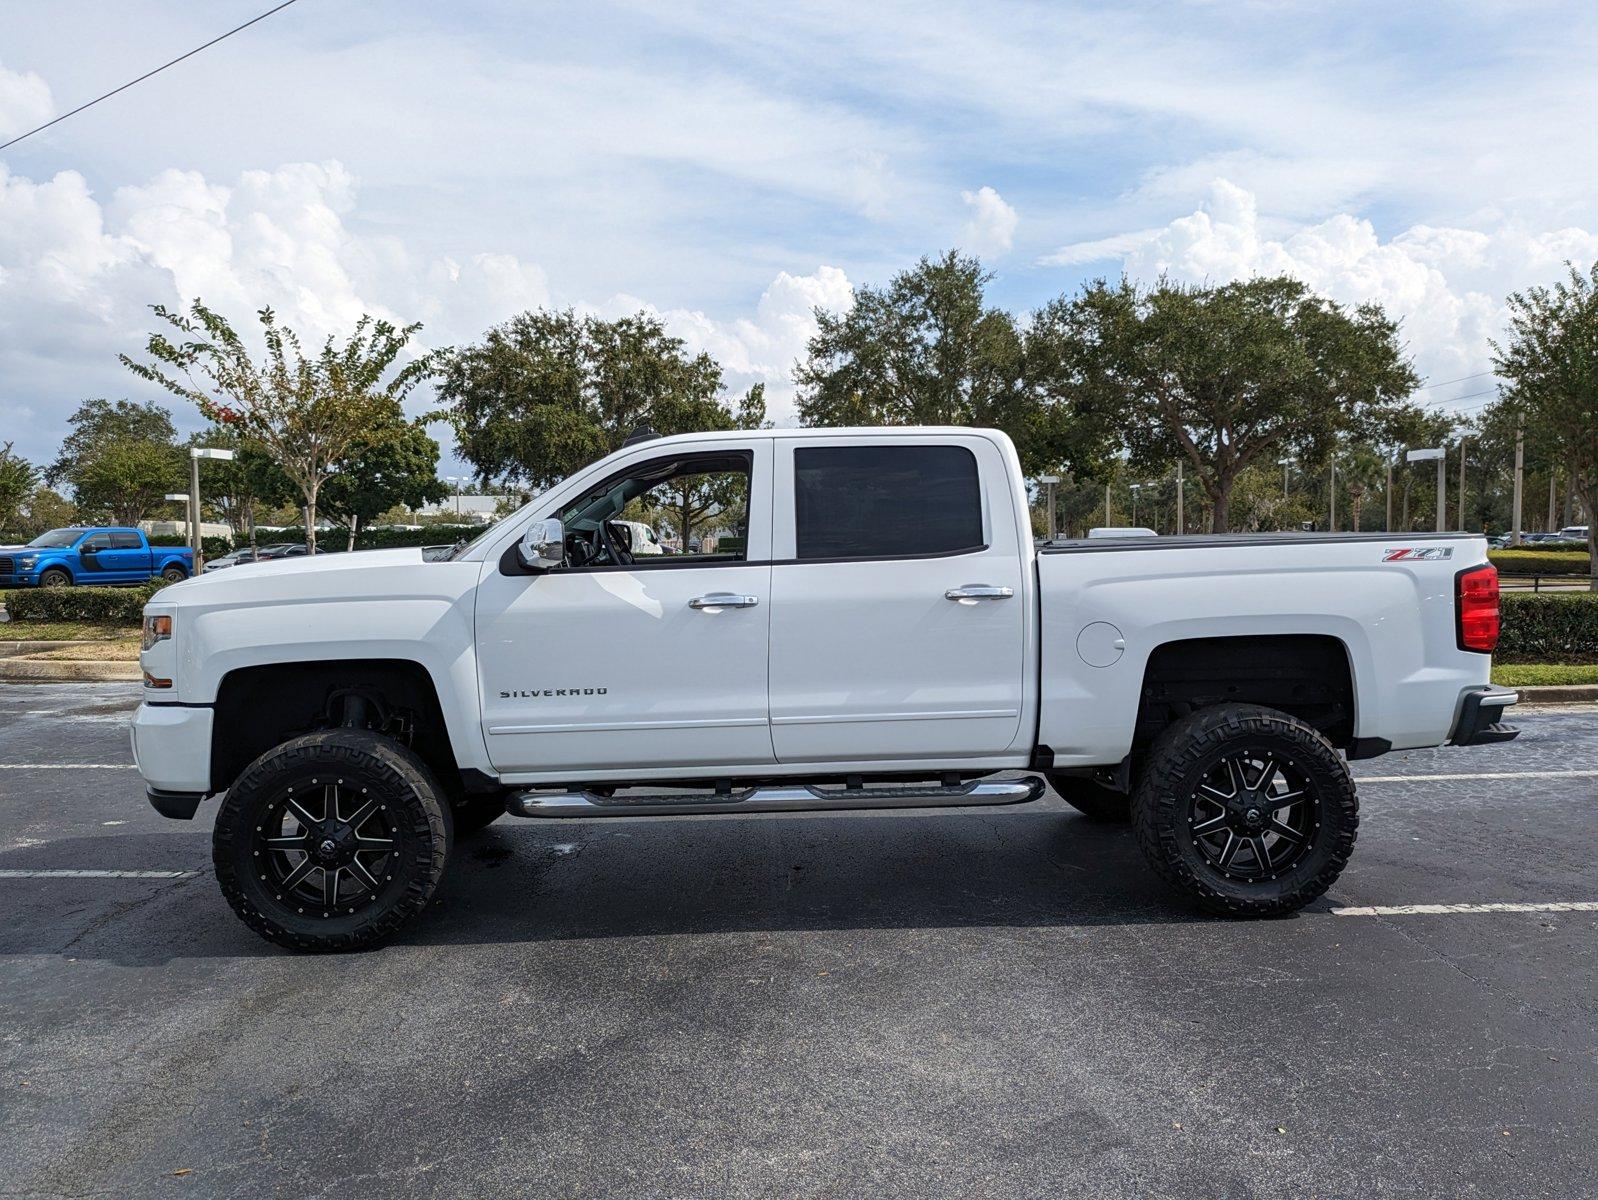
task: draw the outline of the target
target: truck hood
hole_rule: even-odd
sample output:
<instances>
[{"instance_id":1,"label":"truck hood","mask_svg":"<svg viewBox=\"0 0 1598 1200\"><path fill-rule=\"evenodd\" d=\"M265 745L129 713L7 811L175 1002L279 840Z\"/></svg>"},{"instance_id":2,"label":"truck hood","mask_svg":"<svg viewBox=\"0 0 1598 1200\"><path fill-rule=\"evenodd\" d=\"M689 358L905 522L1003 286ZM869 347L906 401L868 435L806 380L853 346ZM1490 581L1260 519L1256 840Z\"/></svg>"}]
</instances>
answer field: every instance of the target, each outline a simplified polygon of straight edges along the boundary
<instances>
[{"instance_id":1,"label":"truck hood","mask_svg":"<svg viewBox=\"0 0 1598 1200\"><path fill-rule=\"evenodd\" d=\"M274 559L236 565L223 570L196 575L159 592L154 600L157 604L169 598L178 603L230 602L244 597L309 599L353 597L372 591L362 584L363 577L400 568L427 569L420 548L339 552L321 556Z\"/></svg>"}]
</instances>

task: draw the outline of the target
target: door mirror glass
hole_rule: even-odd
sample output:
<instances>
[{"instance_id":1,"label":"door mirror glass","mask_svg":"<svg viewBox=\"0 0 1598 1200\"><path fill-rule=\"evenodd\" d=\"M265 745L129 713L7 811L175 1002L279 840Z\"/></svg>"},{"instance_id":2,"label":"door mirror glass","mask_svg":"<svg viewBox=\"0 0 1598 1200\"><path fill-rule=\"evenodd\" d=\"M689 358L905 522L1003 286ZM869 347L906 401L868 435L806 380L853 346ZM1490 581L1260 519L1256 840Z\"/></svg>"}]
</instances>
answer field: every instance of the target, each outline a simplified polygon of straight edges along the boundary
<instances>
[{"instance_id":1,"label":"door mirror glass","mask_svg":"<svg viewBox=\"0 0 1598 1200\"><path fill-rule=\"evenodd\" d=\"M518 545L518 557L524 567L531 570L548 570L564 565L565 541L563 525L559 519L549 518L535 522L527 529Z\"/></svg>"}]
</instances>

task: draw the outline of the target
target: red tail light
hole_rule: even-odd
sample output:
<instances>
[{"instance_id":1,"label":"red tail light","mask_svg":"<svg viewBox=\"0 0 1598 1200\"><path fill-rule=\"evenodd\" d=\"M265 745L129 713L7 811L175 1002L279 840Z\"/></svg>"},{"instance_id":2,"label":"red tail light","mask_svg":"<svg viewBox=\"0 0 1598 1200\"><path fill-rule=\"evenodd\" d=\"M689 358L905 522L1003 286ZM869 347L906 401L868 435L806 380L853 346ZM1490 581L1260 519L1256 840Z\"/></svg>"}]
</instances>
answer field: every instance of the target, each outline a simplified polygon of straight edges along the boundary
<instances>
[{"instance_id":1,"label":"red tail light","mask_svg":"<svg viewBox=\"0 0 1598 1200\"><path fill-rule=\"evenodd\" d=\"M1460 572L1456 577L1457 643L1461 650L1489 653L1496 647L1500 631L1499 584L1497 569L1489 564Z\"/></svg>"}]
</instances>

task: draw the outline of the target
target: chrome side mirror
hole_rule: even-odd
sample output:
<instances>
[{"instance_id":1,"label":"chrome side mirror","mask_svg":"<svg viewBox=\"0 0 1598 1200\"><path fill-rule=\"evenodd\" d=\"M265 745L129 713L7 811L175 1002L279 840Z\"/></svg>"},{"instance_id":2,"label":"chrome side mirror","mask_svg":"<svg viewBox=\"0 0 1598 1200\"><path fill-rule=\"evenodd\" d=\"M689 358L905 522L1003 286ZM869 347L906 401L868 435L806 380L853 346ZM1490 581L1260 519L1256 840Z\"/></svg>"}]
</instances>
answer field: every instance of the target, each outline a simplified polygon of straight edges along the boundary
<instances>
[{"instance_id":1,"label":"chrome side mirror","mask_svg":"<svg viewBox=\"0 0 1598 1200\"><path fill-rule=\"evenodd\" d=\"M565 553L563 524L559 519L550 518L535 522L524 533L518 545L518 557L523 566L530 570L549 570L564 565Z\"/></svg>"}]
</instances>

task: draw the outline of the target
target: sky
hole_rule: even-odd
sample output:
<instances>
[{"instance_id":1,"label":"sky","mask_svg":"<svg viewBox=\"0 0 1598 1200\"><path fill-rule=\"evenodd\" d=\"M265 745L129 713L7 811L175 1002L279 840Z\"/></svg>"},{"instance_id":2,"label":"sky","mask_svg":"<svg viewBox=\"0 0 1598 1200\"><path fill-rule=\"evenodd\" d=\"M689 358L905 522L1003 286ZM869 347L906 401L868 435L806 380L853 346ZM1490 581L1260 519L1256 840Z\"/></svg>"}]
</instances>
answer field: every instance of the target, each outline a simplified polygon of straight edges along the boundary
<instances>
[{"instance_id":1,"label":"sky","mask_svg":"<svg viewBox=\"0 0 1598 1200\"><path fill-rule=\"evenodd\" d=\"M148 306L201 298L243 323L265 303L310 339L348 331L363 312L423 323L422 347L459 345L527 307L569 305L611 317L645 308L725 367L729 392L764 381L772 418L792 423L791 369L814 328L814 308L847 309L854 293L951 246L979 255L994 273L990 299L1022 315L1096 277L1212 281L1287 272L1340 302L1380 301L1395 316L1426 385L1418 400L1468 414L1490 400L1490 341L1503 328L1505 295L1598 259L1598 4L1578 3L1202 0L1168 3L696 3L300 0L289 9L0 155L0 441L40 464L52 460L74 406L92 396L163 400L185 430L199 417L119 365L155 328ZM0 0L0 142L78 105L266 10L272 0Z\"/></svg>"}]
</instances>

